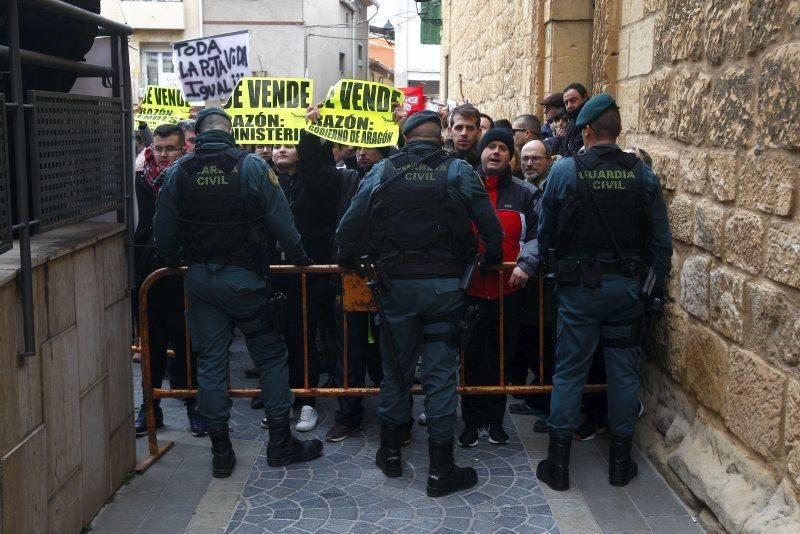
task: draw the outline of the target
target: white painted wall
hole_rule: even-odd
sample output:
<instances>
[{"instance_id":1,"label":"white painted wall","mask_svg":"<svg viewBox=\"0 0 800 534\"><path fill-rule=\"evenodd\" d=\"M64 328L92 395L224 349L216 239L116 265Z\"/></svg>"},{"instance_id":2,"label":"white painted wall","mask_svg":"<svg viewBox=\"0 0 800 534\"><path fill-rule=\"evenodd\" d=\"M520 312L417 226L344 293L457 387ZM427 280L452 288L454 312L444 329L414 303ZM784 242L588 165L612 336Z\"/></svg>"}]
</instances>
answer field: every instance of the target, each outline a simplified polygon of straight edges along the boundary
<instances>
[{"instance_id":1,"label":"white painted wall","mask_svg":"<svg viewBox=\"0 0 800 534\"><path fill-rule=\"evenodd\" d=\"M411 0L380 0L380 7L372 21L373 26L383 26L388 19L395 27L395 86L400 87L408 86L409 80L425 80L438 81L440 77L440 45L423 45L420 41L420 34L421 22L416 10L415 2Z\"/></svg>"}]
</instances>

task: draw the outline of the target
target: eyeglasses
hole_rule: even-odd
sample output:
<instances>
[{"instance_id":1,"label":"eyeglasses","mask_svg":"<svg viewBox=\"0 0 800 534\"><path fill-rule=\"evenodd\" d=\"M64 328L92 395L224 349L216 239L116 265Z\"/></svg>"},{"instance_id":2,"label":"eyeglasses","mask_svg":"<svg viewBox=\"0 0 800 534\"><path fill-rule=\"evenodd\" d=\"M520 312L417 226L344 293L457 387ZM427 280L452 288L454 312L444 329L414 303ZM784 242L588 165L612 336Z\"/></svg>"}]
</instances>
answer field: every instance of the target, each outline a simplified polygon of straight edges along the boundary
<instances>
[{"instance_id":1,"label":"eyeglasses","mask_svg":"<svg viewBox=\"0 0 800 534\"><path fill-rule=\"evenodd\" d=\"M547 156L525 156L521 157L521 162L535 161L544 160L548 159Z\"/></svg>"},{"instance_id":2,"label":"eyeglasses","mask_svg":"<svg viewBox=\"0 0 800 534\"><path fill-rule=\"evenodd\" d=\"M151 151L156 154L170 154L168 155L174 154L180 151L182 149L171 146L162 147L158 146L152 146Z\"/></svg>"},{"instance_id":3,"label":"eyeglasses","mask_svg":"<svg viewBox=\"0 0 800 534\"><path fill-rule=\"evenodd\" d=\"M513 128L512 131L513 133L522 132L530 131L531 130L525 129L521 129Z\"/></svg>"}]
</instances>

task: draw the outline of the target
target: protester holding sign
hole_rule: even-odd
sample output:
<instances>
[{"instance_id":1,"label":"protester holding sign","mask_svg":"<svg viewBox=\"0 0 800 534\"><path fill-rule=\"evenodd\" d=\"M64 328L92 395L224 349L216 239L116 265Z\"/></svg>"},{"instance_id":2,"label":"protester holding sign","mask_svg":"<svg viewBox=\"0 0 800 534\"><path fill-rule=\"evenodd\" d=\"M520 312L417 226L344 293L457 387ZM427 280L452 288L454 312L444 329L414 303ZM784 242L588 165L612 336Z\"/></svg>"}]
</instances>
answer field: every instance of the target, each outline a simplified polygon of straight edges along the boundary
<instances>
[{"instance_id":1,"label":"protester holding sign","mask_svg":"<svg viewBox=\"0 0 800 534\"><path fill-rule=\"evenodd\" d=\"M403 104L403 92L387 85L361 80L343 79L330 88L327 96L319 111L319 120L315 123L306 126L307 130L322 138L358 147L383 147L397 144L399 137L399 130L393 116L393 112L396 107Z\"/></svg>"},{"instance_id":2,"label":"protester holding sign","mask_svg":"<svg viewBox=\"0 0 800 534\"><path fill-rule=\"evenodd\" d=\"M195 101L214 100L227 100L240 78L251 75L248 63L249 39L249 30L172 43L173 53L173 61L182 85L183 92L187 99Z\"/></svg>"},{"instance_id":3,"label":"protester holding sign","mask_svg":"<svg viewBox=\"0 0 800 534\"><path fill-rule=\"evenodd\" d=\"M341 177L335 166L329 145L323 146L319 137L301 130L298 145L281 144L273 147L272 160L278 175L279 183L289 203L304 248L315 263L331 263L336 225L337 205L341 188ZM327 275L316 275L307 279L308 313L307 330L303 331L302 308L302 293L299 277L276 277L273 282L273 290L287 294L287 317L284 334L289 352L289 378L291 387L304 387L304 335L310 348L309 359L309 387L318 387L320 368L320 355L313 349L316 330L321 324L334 323L333 310L334 294ZM306 431L314 429L318 419L314 397L297 397L293 407L300 412L296 431ZM286 259L279 250L272 263L286 263Z\"/></svg>"},{"instance_id":4,"label":"protester holding sign","mask_svg":"<svg viewBox=\"0 0 800 534\"><path fill-rule=\"evenodd\" d=\"M233 135L237 142L242 145L277 144L297 145L299 141L301 132L305 127L305 110L311 105L313 92L313 80L298 78L263 78L247 77L238 82L225 106L233 121Z\"/></svg>"},{"instance_id":5,"label":"protester holding sign","mask_svg":"<svg viewBox=\"0 0 800 534\"><path fill-rule=\"evenodd\" d=\"M186 102L179 88L165 87L149 85L146 90L145 97L140 104L134 120L139 123L146 123L153 127L163 124L175 124L182 120L188 119L190 114L190 105Z\"/></svg>"}]
</instances>

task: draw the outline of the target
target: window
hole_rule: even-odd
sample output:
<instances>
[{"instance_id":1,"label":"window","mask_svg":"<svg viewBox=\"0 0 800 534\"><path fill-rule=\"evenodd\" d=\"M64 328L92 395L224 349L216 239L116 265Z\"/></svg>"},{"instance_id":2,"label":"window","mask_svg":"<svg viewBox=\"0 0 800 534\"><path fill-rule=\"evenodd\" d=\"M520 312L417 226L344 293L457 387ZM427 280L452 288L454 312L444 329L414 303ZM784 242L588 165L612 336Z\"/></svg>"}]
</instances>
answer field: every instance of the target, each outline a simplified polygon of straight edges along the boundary
<instances>
[{"instance_id":1,"label":"window","mask_svg":"<svg viewBox=\"0 0 800 534\"><path fill-rule=\"evenodd\" d=\"M149 85L174 85L176 81L172 59L172 52L158 51L144 51L143 54L143 87Z\"/></svg>"},{"instance_id":2,"label":"window","mask_svg":"<svg viewBox=\"0 0 800 534\"><path fill-rule=\"evenodd\" d=\"M340 76L344 77L345 67L345 54L340 52L339 55L339 66Z\"/></svg>"},{"instance_id":3,"label":"window","mask_svg":"<svg viewBox=\"0 0 800 534\"><path fill-rule=\"evenodd\" d=\"M439 45L441 42L441 27L442 23L441 10L441 0L430 0L430 1L419 4L419 13L421 21L421 44L430 44Z\"/></svg>"},{"instance_id":4,"label":"window","mask_svg":"<svg viewBox=\"0 0 800 534\"><path fill-rule=\"evenodd\" d=\"M358 66L361 67L363 66L363 45L359 44L358 45L358 51L357 56L358 62Z\"/></svg>"}]
</instances>

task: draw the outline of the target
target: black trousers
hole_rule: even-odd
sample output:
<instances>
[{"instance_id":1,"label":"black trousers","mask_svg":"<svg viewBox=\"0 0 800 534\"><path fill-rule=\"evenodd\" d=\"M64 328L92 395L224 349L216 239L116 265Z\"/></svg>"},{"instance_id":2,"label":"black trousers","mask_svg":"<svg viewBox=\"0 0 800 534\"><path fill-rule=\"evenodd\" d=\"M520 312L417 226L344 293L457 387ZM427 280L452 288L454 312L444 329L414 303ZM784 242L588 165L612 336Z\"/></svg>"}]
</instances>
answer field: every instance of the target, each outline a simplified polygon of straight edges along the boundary
<instances>
[{"instance_id":1,"label":"black trousers","mask_svg":"<svg viewBox=\"0 0 800 534\"><path fill-rule=\"evenodd\" d=\"M188 386L186 358L186 339L183 284L180 277L168 277L157 282L149 292L148 305L148 320L150 339L150 372L153 388L160 388L169 367L170 388L175 389L182 389ZM191 375L193 387L197 388L197 368L196 357L191 357ZM175 358L167 358L167 348L173 349ZM195 404L195 399L186 399L186 405ZM153 405L160 405L160 399L154 399Z\"/></svg>"},{"instance_id":2,"label":"black trousers","mask_svg":"<svg viewBox=\"0 0 800 534\"><path fill-rule=\"evenodd\" d=\"M464 356L465 385L499 385L500 372L499 359L499 336L500 314L499 299L488 300L467 296L467 305L479 304L480 314ZM466 424L484 424L503 423L506 404L506 395L461 395L462 417ZM504 362L511 362L515 354L519 338L521 311L524 294L523 290L504 296Z\"/></svg>"},{"instance_id":3,"label":"black trousers","mask_svg":"<svg viewBox=\"0 0 800 534\"><path fill-rule=\"evenodd\" d=\"M284 292L287 297L286 312L283 335L287 345L288 353L289 383L291 388L302 388L304 384L304 339L308 344L308 364L309 386L314 388L319 386L320 358L315 341L317 328L321 323L325 315L333 316L334 293L330 285L328 275L307 276L307 326L304 330L302 289L300 277L295 275L283 275L272 278L272 287L274 292ZM294 406L306 405L315 406L316 397L297 397Z\"/></svg>"}]
</instances>

